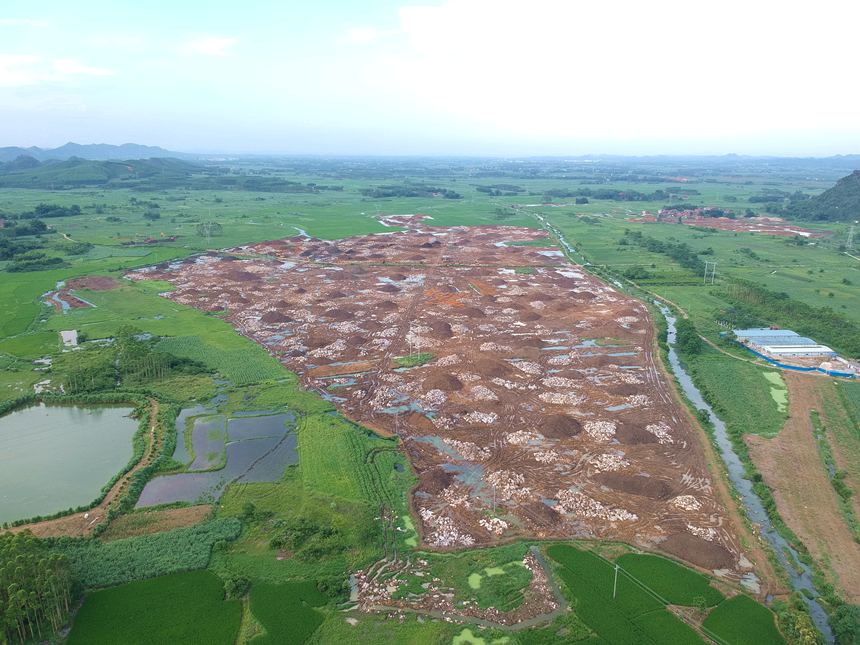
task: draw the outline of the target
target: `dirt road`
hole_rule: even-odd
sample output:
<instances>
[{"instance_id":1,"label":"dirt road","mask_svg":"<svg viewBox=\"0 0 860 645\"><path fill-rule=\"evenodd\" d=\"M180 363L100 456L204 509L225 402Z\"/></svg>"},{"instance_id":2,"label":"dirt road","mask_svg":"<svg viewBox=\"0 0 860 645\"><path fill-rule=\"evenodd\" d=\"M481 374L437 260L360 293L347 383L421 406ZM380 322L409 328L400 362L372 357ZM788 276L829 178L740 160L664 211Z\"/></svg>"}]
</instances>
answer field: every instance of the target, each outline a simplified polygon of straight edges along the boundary
<instances>
[{"instance_id":1,"label":"dirt road","mask_svg":"<svg viewBox=\"0 0 860 645\"><path fill-rule=\"evenodd\" d=\"M822 400L815 382L798 374L784 371L784 377L789 388L789 418L784 427L775 438L767 439L757 436L746 437L754 463L763 475L765 483L773 489L779 513L787 524L800 538L813 556L825 569L850 602L860 601L860 546L855 542L839 510L837 496L830 482L818 453L809 414L812 409L822 411Z\"/></svg>"}]
</instances>

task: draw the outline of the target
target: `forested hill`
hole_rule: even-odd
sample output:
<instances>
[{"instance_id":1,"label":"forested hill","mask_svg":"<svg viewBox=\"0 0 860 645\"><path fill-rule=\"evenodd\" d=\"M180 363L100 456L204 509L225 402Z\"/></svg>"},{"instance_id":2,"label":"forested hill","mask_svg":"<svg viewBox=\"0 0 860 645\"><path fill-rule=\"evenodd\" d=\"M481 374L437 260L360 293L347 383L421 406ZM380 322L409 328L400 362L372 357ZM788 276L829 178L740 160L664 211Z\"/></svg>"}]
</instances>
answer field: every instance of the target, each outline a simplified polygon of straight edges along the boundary
<instances>
[{"instance_id":1,"label":"forested hill","mask_svg":"<svg viewBox=\"0 0 860 645\"><path fill-rule=\"evenodd\" d=\"M814 220L849 221L860 219L860 170L856 170L851 174L842 178L831 188L817 196L804 201L793 203L788 208L789 214L802 219Z\"/></svg>"},{"instance_id":2,"label":"forested hill","mask_svg":"<svg viewBox=\"0 0 860 645\"><path fill-rule=\"evenodd\" d=\"M131 182L135 180L156 177L166 180L175 180L187 178L193 173L201 171L203 167L185 161L169 158L160 158L118 161L96 161L74 158L64 161L51 161L42 163L32 157L21 156L13 161L4 164L0 163L0 187L59 189L87 186L105 185L111 183Z\"/></svg>"}]
</instances>

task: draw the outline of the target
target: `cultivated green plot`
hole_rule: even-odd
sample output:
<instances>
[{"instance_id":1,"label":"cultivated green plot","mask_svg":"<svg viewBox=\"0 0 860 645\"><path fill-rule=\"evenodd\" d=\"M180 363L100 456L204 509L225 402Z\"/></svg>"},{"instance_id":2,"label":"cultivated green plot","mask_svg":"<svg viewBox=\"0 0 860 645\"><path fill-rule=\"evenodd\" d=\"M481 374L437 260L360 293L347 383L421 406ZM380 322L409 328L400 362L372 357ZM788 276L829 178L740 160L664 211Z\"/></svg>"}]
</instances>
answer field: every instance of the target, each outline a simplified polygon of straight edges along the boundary
<instances>
[{"instance_id":1,"label":"cultivated green plot","mask_svg":"<svg viewBox=\"0 0 860 645\"><path fill-rule=\"evenodd\" d=\"M254 616L263 626L265 633L254 637L250 642L255 645L302 645L323 622L323 614L313 608L327 604L328 599L319 593L314 582L304 581L278 585L266 584L257 584L252 587L250 595L250 606Z\"/></svg>"},{"instance_id":2,"label":"cultivated green plot","mask_svg":"<svg viewBox=\"0 0 860 645\"><path fill-rule=\"evenodd\" d=\"M785 642L776 626L773 613L746 595L738 595L725 601L713 609L703 623L702 626L726 642L735 645L760 645L781 644Z\"/></svg>"},{"instance_id":3,"label":"cultivated green plot","mask_svg":"<svg viewBox=\"0 0 860 645\"><path fill-rule=\"evenodd\" d=\"M106 644L124 643L131 644L169 643L193 645L199 643L232 645L238 633L241 615L241 603L237 601L224 601L222 581L209 571L195 571L170 575L94 592L88 595L76 618L67 642L71 645L82 644Z\"/></svg>"}]
</instances>

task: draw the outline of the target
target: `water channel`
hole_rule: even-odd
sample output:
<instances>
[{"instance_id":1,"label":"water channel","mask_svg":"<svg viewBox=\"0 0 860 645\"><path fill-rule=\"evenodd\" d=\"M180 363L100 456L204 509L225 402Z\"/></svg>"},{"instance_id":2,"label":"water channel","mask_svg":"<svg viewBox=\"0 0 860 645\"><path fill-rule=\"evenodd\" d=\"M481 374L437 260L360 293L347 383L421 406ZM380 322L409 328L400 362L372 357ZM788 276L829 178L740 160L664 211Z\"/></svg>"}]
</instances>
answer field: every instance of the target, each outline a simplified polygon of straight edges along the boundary
<instances>
[{"instance_id":1,"label":"water channel","mask_svg":"<svg viewBox=\"0 0 860 645\"><path fill-rule=\"evenodd\" d=\"M810 568L800 560L799 554L776 530L766 512L762 501L754 491L752 482L744 477L743 463L735 452L725 424L714 412L710 405L706 402L681 363L674 346L676 338L676 319L665 305L657 303L660 310L667 322L670 366L686 397L698 410L705 410L714 429L714 437L732 483L741 497L750 521L760 526L760 533L769 542L776 557L789 577L792 587L802 593L814 622L829 643L834 642L834 637L829 625L827 615L822 606L815 600L806 596L805 591L817 597L818 593L814 585ZM787 554L793 559L790 563Z\"/></svg>"}]
</instances>

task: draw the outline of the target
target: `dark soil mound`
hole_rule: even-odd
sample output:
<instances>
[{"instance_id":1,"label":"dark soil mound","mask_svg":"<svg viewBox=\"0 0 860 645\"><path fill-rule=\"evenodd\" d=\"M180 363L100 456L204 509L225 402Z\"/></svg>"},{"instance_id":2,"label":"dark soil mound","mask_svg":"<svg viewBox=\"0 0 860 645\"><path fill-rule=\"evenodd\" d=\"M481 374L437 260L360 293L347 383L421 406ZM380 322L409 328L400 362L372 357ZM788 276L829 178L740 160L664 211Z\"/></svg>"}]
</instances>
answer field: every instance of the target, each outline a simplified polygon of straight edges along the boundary
<instances>
[{"instance_id":1,"label":"dark soil mound","mask_svg":"<svg viewBox=\"0 0 860 645\"><path fill-rule=\"evenodd\" d=\"M429 323L435 337L440 338L451 338L453 334L450 323L440 320L435 320Z\"/></svg>"},{"instance_id":2,"label":"dark soil mound","mask_svg":"<svg viewBox=\"0 0 860 645\"><path fill-rule=\"evenodd\" d=\"M430 469L421 474L419 485L419 489L432 494L437 494L450 485L454 480L454 474L447 472L441 468L441 465Z\"/></svg>"},{"instance_id":3,"label":"dark soil mound","mask_svg":"<svg viewBox=\"0 0 860 645\"><path fill-rule=\"evenodd\" d=\"M225 277L231 280L238 282L250 282L257 281L261 280L261 277L253 273L247 271L239 270L232 270L227 273Z\"/></svg>"},{"instance_id":4,"label":"dark soil mound","mask_svg":"<svg viewBox=\"0 0 860 645\"><path fill-rule=\"evenodd\" d=\"M657 500L664 500L674 497L677 493L670 483L651 477L613 472L602 472L593 477L594 481L614 490L630 494Z\"/></svg>"},{"instance_id":5,"label":"dark soil mound","mask_svg":"<svg viewBox=\"0 0 860 645\"><path fill-rule=\"evenodd\" d=\"M422 385L425 391L435 389L446 391L458 391L462 390L463 386L462 382L452 374L442 373L434 373L423 380Z\"/></svg>"},{"instance_id":6,"label":"dark soil mound","mask_svg":"<svg viewBox=\"0 0 860 645\"><path fill-rule=\"evenodd\" d=\"M397 310L399 308L397 304L389 300L384 300L377 303L376 308L378 311L385 312L389 312Z\"/></svg>"},{"instance_id":7,"label":"dark soil mound","mask_svg":"<svg viewBox=\"0 0 860 645\"><path fill-rule=\"evenodd\" d=\"M536 321L542 318L541 315L533 311L529 311L524 313L519 317L521 321L531 322Z\"/></svg>"},{"instance_id":8,"label":"dark soil mound","mask_svg":"<svg viewBox=\"0 0 860 645\"><path fill-rule=\"evenodd\" d=\"M510 376L515 373L514 368L508 363L504 361L488 357L481 357L471 363L472 368L486 378L505 378Z\"/></svg>"},{"instance_id":9,"label":"dark soil mound","mask_svg":"<svg viewBox=\"0 0 860 645\"><path fill-rule=\"evenodd\" d=\"M401 291L399 287L389 283L387 283L377 289L382 292L391 294L398 293Z\"/></svg>"},{"instance_id":10,"label":"dark soil mound","mask_svg":"<svg viewBox=\"0 0 860 645\"><path fill-rule=\"evenodd\" d=\"M315 335L311 335L304 340L304 344L310 349L316 349L331 344L334 340L325 336Z\"/></svg>"},{"instance_id":11,"label":"dark soil mound","mask_svg":"<svg viewBox=\"0 0 860 645\"><path fill-rule=\"evenodd\" d=\"M332 291L327 294L328 299L337 299L347 297L347 294L341 291Z\"/></svg>"},{"instance_id":12,"label":"dark soil mound","mask_svg":"<svg viewBox=\"0 0 860 645\"><path fill-rule=\"evenodd\" d=\"M390 280L397 281L397 282L402 281L406 279L405 275L401 273L395 273L388 276Z\"/></svg>"},{"instance_id":13,"label":"dark soil mound","mask_svg":"<svg viewBox=\"0 0 860 645\"><path fill-rule=\"evenodd\" d=\"M324 316L330 320L340 322L352 320L354 319L354 314L350 311L342 309L332 308L324 312Z\"/></svg>"},{"instance_id":14,"label":"dark soil mound","mask_svg":"<svg viewBox=\"0 0 860 645\"><path fill-rule=\"evenodd\" d=\"M283 323L292 322L293 319L277 311L272 310L267 312L261 316L261 322L268 324L277 323Z\"/></svg>"},{"instance_id":15,"label":"dark soil mound","mask_svg":"<svg viewBox=\"0 0 860 645\"><path fill-rule=\"evenodd\" d=\"M655 443L658 441L656 437L645 429L644 424L626 422L622 422L616 429L616 436L621 443L632 445L639 444Z\"/></svg>"},{"instance_id":16,"label":"dark soil mound","mask_svg":"<svg viewBox=\"0 0 860 645\"><path fill-rule=\"evenodd\" d=\"M588 291L579 292L572 294L574 298L584 301L589 301L594 299L598 296L592 292Z\"/></svg>"},{"instance_id":17,"label":"dark soil mound","mask_svg":"<svg viewBox=\"0 0 860 645\"><path fill-rule=\"evenodd\" d=\"M613 385L607 387L607 392L613 395L620 396L627 396L636 394L640 392L641 386L634 385L632 384L622 383Z\"/></svg>"},{"instance_id":18,"label":"dark soil mound","mask_svg":"<svg viewBox=\"0 0 860 645\"><path fill-rule=\"evenodd\" d=\"M718 544L703 539L686 532L682 532L669 537L659 545L660 549L681 559L707 569L732 568L736 560L730 551Z\"/></svg>"},{"instance_id":19,"label":"dark soil mound","mask_svg":"<svg viewBox=\"0 0 860 645\"><path fill-rule=\"evenodd\" d=\"M555 439L561 439L579 434L582 430L582 425L578 420L563 414L557 414L546 417L543 421L537 428L546 438Z\"/></svg>"},{"instance_id":20,"label":"dark soil mound","mask_svg":"<svg viewBox=\"0 0 860 645\"><path fill-rule=\"evenodd\" d=\"M561 522L561 518L559 514L550 507L541 502L532 502L520 507L520 511L524 517L534 525L539 526L551 526Z\"/></svg>"},{"instance_id":21,"label":"dark soil mound","mask_svg":"<svg viewBox=\"0 0 860 645\"><path fill-rule=\"evenodd\" d=\"M368 340L366 337L359 335L353 335L346 340L346 344L350 347L360 347L364 345Z\"/></svg>"},{"instance_id":22,"label":"dark soil mound","mask_svg":"<svg viewBox=\"0 0 860 645\"><path fill-rule=\"evenodd\" d=\"M480 309L476 307L468 307L468 306L457 310L457 313L464 315L470 318L485 318L486 316L484 312Z\"/></svg>"}]
</instances>

